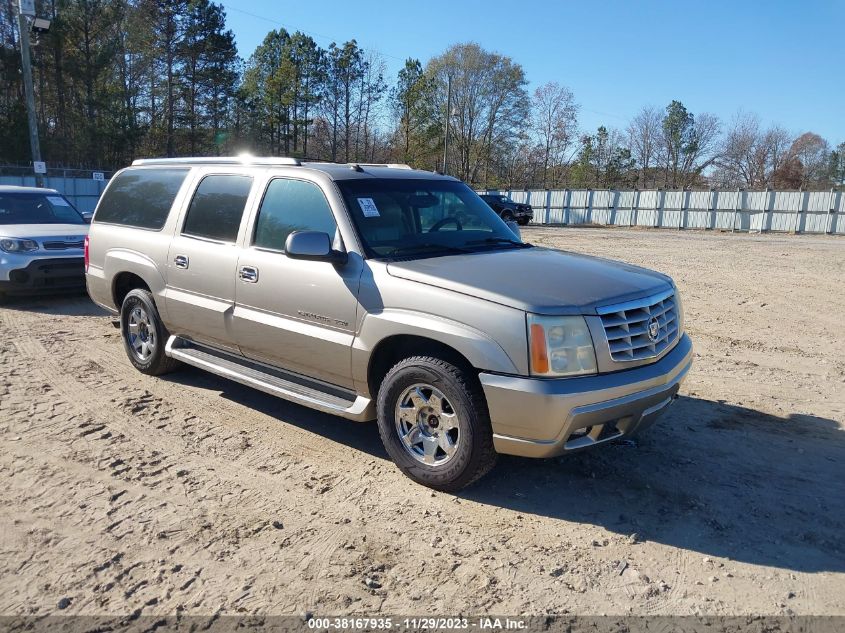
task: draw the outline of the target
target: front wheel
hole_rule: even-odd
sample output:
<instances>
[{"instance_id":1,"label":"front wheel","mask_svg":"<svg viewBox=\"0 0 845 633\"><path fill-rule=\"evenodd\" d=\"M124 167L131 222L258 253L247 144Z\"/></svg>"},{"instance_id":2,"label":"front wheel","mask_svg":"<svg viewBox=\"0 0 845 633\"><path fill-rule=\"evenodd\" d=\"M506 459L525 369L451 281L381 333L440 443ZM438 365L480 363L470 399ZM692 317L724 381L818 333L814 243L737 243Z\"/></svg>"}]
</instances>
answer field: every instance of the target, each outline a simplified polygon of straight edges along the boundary
<instances>
[{"instance_id":1,"label":"front wheel","mask_svg":"<svg viewBox=\"0 0 845 633\"><path fill-rule=\"evenodd\" d=\"M170 372L179 366L179 361L166 356L164 347L169 337L169 333L161 321L151 292L141 289L134 289L127 294L121 306L121 331L125 349L130 361L136 369L146 374L156 376Z\"/></svg>"},{"instance_id":2,"label":"front wheel","mask_svg":"<svg viewBox=\"0 0 845 633\"><path fill-rule=\"evenodd\" d=\"M517 221L520 226L527 226L530 222L529 218L519 218Z\"/></svg>"},{"instance_id":3,"label":"front wheel","mask_svg":"<svg viewBox=\"0 0 845 633\"><path fill-rule=\"evenodd\" d=\"M420 484L443 491L456 491L469 485L484 475L494 466L497 456L493 447L492 431L485 398L476 377L446 361L431 357L413 357L401 361L390 370L382 383L378 396L378 421L380 436L388 453L403 473Z\"/></svg>"}]
</instances>

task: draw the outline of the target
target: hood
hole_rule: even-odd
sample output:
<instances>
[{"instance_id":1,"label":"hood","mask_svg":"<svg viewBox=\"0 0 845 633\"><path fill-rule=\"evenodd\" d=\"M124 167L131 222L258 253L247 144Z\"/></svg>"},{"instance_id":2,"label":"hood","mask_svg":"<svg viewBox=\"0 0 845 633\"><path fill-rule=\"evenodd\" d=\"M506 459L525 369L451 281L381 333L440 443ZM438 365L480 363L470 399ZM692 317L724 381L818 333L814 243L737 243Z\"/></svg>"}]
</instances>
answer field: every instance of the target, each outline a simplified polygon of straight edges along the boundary
<instances>
[{"instance_id":1,"label":"hood","mask_svg":"<svg viewBox=\"0 0 845 633\"><path fill-rule=\"evenodd\" d=\"M503 250L480 253L429 258L388 264L388 272L393 276L439 287L539 314L596 314L596 308L647 296L672 288L672 281L668 276L632 265L579 254L537 247L523 249Z\"/></svg>"},{"instance_id":2,"label":"hood","mask_svg":"<svg viewBox=\"0 0 845 633\"><path fill-rule=\"evenodd\" d=\"M0 224L0 237L34 239L41 242L41 238L49 238L53 239L57 237L70 241L68 238L80 239L87 235L89 226L85 224L22 224L4 225Z\"/></svg>"}]
</instances>

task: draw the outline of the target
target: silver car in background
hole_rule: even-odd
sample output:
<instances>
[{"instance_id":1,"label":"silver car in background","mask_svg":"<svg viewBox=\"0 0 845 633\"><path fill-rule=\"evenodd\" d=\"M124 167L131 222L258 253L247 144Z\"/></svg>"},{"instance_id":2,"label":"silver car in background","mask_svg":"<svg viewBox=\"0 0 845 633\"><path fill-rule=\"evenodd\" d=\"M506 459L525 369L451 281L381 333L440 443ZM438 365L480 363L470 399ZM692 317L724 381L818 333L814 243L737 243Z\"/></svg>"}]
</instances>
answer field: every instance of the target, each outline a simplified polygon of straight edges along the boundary
<instances>
[{"instance_id":1,"label":"silver car in background","mask_svg":"<svg viewBox=\"0 0 845 633\"><path fill-rule=\"evenodd\" d=\"M142 159L112 178L98 205L91 228L87 286L93 300L118 316L127 357L140 372L160 376L184 362L308 407L358 421L377 420L384 447L400 469L417 482L442 490L458 490L492 469L498 453L544 458L603 444L646 429L673 400L692 363L692 344L684 332L681 300L671 278L640 267L529 245L465 184L453 178L400 166L316 163L289 158Z\"/></svg>"},{"instance_id":2,"label":"silver car in background","mask_svg":"<svg viewBox=\"0 0 845 633\"><path fill-rule=\"evenodd\" d=\"M85 289L84 264L84 242L89 229L86 221L64 196L52 189L9 186L0 186L0 300L9 295L20 295L70 290L81 290Z\"/></svg>"}]
</instances>

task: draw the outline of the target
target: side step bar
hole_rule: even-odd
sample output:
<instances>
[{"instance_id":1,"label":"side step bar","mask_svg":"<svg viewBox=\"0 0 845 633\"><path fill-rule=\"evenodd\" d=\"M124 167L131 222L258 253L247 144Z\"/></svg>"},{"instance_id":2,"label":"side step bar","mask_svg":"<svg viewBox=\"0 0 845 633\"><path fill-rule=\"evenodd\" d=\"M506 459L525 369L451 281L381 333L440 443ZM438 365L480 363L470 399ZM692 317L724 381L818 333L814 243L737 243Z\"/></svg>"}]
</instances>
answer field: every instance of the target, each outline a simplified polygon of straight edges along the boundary
<instances>
[{"instance_id":1,"label":"side step bar","mask_svg":"<svg viewBox=\"0 0 845 633\"><path fill-rule=\"evenodd\" d=\"M332 387L313 380L256 363L246 359L193 344L175 336L170 336L164 351L168 356L222 377L227 378L264 392L301 405L356 421L368 421L376 418L371 399L353 393L337 387Z\"/></svg>"}]
</instances>

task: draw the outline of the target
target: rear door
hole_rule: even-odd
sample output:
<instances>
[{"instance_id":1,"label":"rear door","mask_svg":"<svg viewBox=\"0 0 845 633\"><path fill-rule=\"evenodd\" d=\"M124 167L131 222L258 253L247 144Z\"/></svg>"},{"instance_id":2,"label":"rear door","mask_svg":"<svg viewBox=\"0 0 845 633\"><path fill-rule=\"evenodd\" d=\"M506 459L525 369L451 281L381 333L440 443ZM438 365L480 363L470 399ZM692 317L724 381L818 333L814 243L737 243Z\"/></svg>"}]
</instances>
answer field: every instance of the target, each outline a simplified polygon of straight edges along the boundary
<instances>
[{"instance_id":1,"label":"rear door","mask_svg":"<svg viewBox=\"0 0 845 633\"><path fill-rule=\"evenodd\" d=\"M351 368L351 352L356 320L358 287L362 269L361 257L351 257L345 265L288 258L283 250L287 236L296 230L310 230L328 233L336 242L340 239L333 210L320 186L312 181L288 177L276 177L269 180L256 215L253 228L245 241L237 267L235 326L238 344L247 357L344 387L352 387Z\"/></svg>"},{"instance_id":2,"label":"rear door","mask_svg":"<svg viewBox=\"0 0 845 633\"><path fill-rule=\"evenodd\" d=\"M178 225L168 252L166 301L169 320L174 334L237 352L231 325L235 296L236 267L238 256L237 242L253 183L253 177L246 173L205 173L200 178L190 202Z\"/></svg>"}]
</instances>

